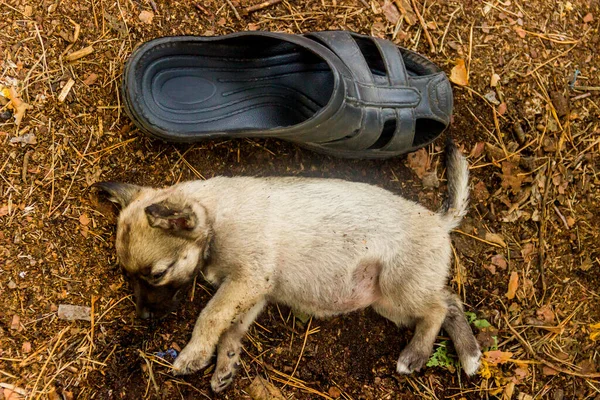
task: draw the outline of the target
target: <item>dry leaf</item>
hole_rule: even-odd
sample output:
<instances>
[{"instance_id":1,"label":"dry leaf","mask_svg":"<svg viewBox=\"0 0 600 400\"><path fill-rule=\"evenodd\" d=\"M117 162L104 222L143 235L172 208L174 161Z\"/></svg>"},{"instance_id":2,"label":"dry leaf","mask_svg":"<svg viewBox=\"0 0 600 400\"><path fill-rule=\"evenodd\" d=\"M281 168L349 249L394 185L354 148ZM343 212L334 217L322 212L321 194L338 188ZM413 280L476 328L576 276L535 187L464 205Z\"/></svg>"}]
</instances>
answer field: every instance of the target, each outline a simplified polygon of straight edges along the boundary
<instances>
[{"instance_id":1,"label":"dry leaf","mask_svg":"<svg viewBox=\"0 0 600 400\"><path fill-rule=\"evenodd\" d=\"M502 269L505 270L507 269L508 265L508 264L505 257L504 256L500 254L496 254L496 255L492 257L491 261L493 265L497 266Z\"/></svg>"},{"instance_id":2,"label":"dry leaf","mask_svg":"<svg viewBox=\"0 0 600 400\"><path fill-rule=\"evenodd\" d=\"M467 70L466 71L465 61L462 59L456 59L456 65L452 68L450 76L450 81L458 85L465 86L469 85Z\"/></svg>"},{"instance_id":3,"label":"dry leaf","mask_svg":"<svg viewBox=\"0 0 600 400\"><path fill-rule=\"evenodd\" d=\"M484 182L480 181L475 184L473 188L472 195L473 199L480 201L484 201L488 199L490 196L490 194Z\"/></svg>"},{"instance_id":4,"label":"dry leaf","mask_svg":"<svg viewBox=\"0 0 600 400\"><path fill-rule=\"evenodd\" d=\"M30 353L32 348L31 343L29 342L24 342L22 346L22 351L25 353Z\"/></svg>"},{"instance_id":5,"label":"dry leaf","mask_svg":"<svg viewBox=\"0 0 600 400\"><path fill-rule=\"evenodd\" d=\"M14 110L15 125L19 126L25 114L26 110L30 109L31 107L30 105L21 100L17 93L15 89L11 87L8 90L8 96L7 96L10 100L10 106L8 106ZM5 95L6 93L4 90L3 92Z\"/></svg>"},{"instance_id":6,"label":"dry leaf","mask_svg":"<svg viewBox=\"0 0 600 400\"><path fill-rule=\"evenodd\" d=\"M593 17L592 13L590 13L586 14L583 18L583 22L585 23L589 23L593 21Z\"/></svg>"},{"instance_id":7,"label":"dry leaf","mask_svg":"<svg viewBox=\"0 0 600 400\"><path fill-rule=\"evenodd\" d=\"M11 144L20 143L23 147L26 145L35 145L37 142L36 136L32 133L27 133L23 135L11 138L10 141Z\"/></svg>"},{"instance_id":8,"label":"dry leaf","mask_svg":"<svg viewBox=\"0 0 600 400\"><path fill-rule=\"evenodd\" d=\"M261 377L257 376L248 388L247 392L253 400L285 400L285 397L281 394L280 390L271 383Z\"/></svg>"},{"instance_id":9,"label":"dry leaf","mask_svg":"<svg viewBox=\"0 0 600 400\"><path fill-rule=\"evenodd\" d=\"M496 365L505 363L509 361L514 354L510 352L503 352L499 350L494 350L492 351L487 351L483 353L483 359L489 364L494 366Z\"/></svg>"},{"instance_id":10,"label":"dry leaf","mask_svg":"<svg viewBox=\"0 0 600 400\"><path fill-rule=\"evenodd\" d=\"M0 217L7 215L8 215L8 205L6 204L4 204L0 206Z\"/></svg>"},{"instance_id":11,"label":"dry leaf","mask_svg":"<svg viewBox=\"0 0 600 400\"><path fill-rule=\"evenodd\" d=\"M83 213L79 218L79 222L82 224L80 225L86 226L90 223L90 219L86 213Z\"/></svg>"},{"instance_id":12,"label":"dry leaf","mask_svg":"<svg viewBox=\"0 0 600 400\"><path fill-rule=\"evenodd\" d=\"M520 190L524 177L519 175L515 164L507 161L502 162L502 173L501 177L502 179L501 186L505 189L510 188L513 194L518 194Z\"/></svg>"},{"instance_id":13,"label":"dry leaf","mask_svg":"<svg viewBox=\"0 0 600 400\"><path fill-rule=\"evenodd\" d=\"M469 155L469 157L474 158L479 158L480 156L483 152L485 144L484 142L477 142L474 146Z\"/></svg>"},{"instance_id":14,"label":"dry leaf","mask_svg":"<svg viewBox=\"0 0 600 400\"><path fill-rule=\"evenodd\" d=\"M500 79L500 76L498 74L494 73L491 77L490 84L491 87L495 87L497 86Z\"/></svg>"},{"instance_id":15,"label":"dry leaf","mask_svg":"<svg viewBox=\"0 0 600 400\"><path fill-rule=\"evenodd\" d=\"M550 305L545 305L541 307L535 312L538 318L538 319L546 324L553 324L555 320L555 316Z\"/></svg>"},{"instance_id":16,"label":"dry leaf","mask_svg":"<svg viewBox=\"0 0 600 400\"><path fill-rule=\"evenodd\" d=\"M543 374L547 376L550 376L558 374L558 371L550 367L544 365L542 369Z\"/></svg>"},{"instance_id":17,"label":"dry leaf","mask_svg":"<svg viewBox=\"0 0 600 400\"><path fill-rule=\"evenodd\" d=\"M507 110L507 106L505 102L503 102L498 106L497 111L499 115L503 115L505 114Z\"/></svg>"},{"instance_id":18,"label":"dry leaf","mask_svg":"<svg viewBox=\"0 0 600 400\"><path fill-rule=\"evenodd\" d=\"M536 255L536 249L534 244L532 243L527 243L522 247L521 252L521 254L525 262L529 262L533 260L534 255Z\"/></svg>"},{"instance_id":19,"label":"dry leaf","mask_svg":"<svg viewBox=\"0 0 600 400\"><path fill-rule=\"evenodd\" d=\"M394 25L397 24L401 16L398 10L394 4L388 0L385 0L382 9L383 12L387 21Z\"/></svg>"},{"instance_id":20,"label":"dry leaf","mask_svg":"<svg viewBox=\"0 0 600 400\"><path fill-rule=\"evenodd\" d=\"M412 153L407 156L407 160L409 168L412 169L415 174L421 179L424 177L426 173L429 168L429 157L427 152L423 147L417 151Z\"/></svg>"},{"instance_id":21,"label":"dry leaf","mask_svg":"<svg viewBox=\"0 0 600 400\"><path fill-rule=\"evenodd\" d=\"M403 17L406 23L411 26L417 23L417 18L415 14L411 4L410 5L410 0L395 0L395 3Z\"/></svg>"},{"instance_id":22,"label":"dry leaf","mask_svg":"<svg viewBox=\"0 0 600 400\"><path fill-rule=\"evenodd\" d=\"M600 323L595 323L597 324L590 325L591 332L590 334L590 338L593 342L594 341L600 340Z\"/></svg>"},{"instance_id":23,"label":"dry leaf","mask_svg":"<svg viewBox=\"0 0 600 400\"><path fill-rule=\"evenodd\" d=\"M526 37L526 31L524 30L520 27L519 26L515 26L514 29L516 33L517 33L519 37L524 38Z\"/></svg>"},{"instance_id":24,"label":"dry leaf","mask_svg":"<svg viewBox=\"0 0 600 400\"><path fill-rule=\"evenodd\" d=\"M510 274L510 278L508 286L508 290L506 294L507 298L512 300L514 298L519 285L519 280L518 273L514 271Z\"/></svg>"},{"instance_id":25,"label":"dry leaf","mask_svg":"<svg viewBox=\"0 0 600 400\"><path fill-rule=\"evenodd\" d=\"M497 244L503 247L506 247L506 244L501 235L489 232L486 232L485 236L485 240L489 242Z\"/></svg>"},{"instance_id":26,"label":"dry leaf","mask_svg":"<svg viewBox=\"0 0 600 400\"><path fill-rule=\"evenodd\" d=\"M139 15L138 17L143 23L150 24L152 23L154 16L154 15L151 11L143 10Z\"/></svg>"},{"instance_id":27,"label":"dry leaf","mask_svg":"<svg viewBox=\"0 0 600 400\"><path fill-rule=\"evenodd\" d=\"M99 76L95 73L90 73L85 79L83 82L84 84L88 86L93 85L96 81L98 77Z\"/></svg>"}]
</instances>

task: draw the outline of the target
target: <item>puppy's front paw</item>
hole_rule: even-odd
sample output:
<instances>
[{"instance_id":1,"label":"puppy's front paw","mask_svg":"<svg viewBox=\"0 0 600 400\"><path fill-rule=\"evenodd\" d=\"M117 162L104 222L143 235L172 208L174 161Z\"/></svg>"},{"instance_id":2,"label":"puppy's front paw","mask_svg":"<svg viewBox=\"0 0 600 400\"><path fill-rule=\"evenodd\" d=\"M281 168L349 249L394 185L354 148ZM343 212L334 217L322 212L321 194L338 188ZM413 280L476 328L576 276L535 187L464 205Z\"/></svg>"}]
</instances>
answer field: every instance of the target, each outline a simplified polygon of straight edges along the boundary
<instances>
[{"instance_id":1,"label":"puppy's front paw","mask_svg":"<svg viewBox=\"0 0 600 400\"><path fill-rule=\"evenodd\" d=\"M202 369L208 365L212 354L205 350L191 347L189 344L181 352L173 364L172 373L175 375L187 375Z\"/></svg>"},{"instance_id":2,"label":"puppy's front paw","mask_svg":"<svg viewBox=\"0 0 600 400\"><path fill-rule=\"evenodd\" d=\"M239 362L239 352L232 351L227 354L220 353L217 362L217 366L211 380L211 387L214 392L218 393L222 391L230 385L236 372L240 365Z\"/></svg>"},{"instance_id":3,"label":"puppy's front paw","mask_svg":"<svg viewBox=\"0 0 600 400\"><path fill-rule=\"evenodd\" d=\"M419 371L427 362L429 358L428 354L423 352L417 351L413 349L405 348L401 353L397 363L397 372L401 374L409 374L415 371Z\"/></svg>"}]
</instances>

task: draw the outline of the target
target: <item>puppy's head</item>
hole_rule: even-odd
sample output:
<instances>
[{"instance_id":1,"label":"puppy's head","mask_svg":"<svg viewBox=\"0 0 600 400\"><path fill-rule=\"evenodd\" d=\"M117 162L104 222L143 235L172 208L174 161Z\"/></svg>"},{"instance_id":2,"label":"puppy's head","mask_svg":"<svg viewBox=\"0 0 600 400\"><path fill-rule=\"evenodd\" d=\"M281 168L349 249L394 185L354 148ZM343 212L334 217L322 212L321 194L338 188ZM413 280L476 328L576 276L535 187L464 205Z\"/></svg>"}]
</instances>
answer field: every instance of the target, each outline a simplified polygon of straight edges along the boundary
<instances>
[{"instance_id":1,"label":"puppy's head","mask_svg":"<svg viewBox=\"0 0 600 400\"><path fill-rule=\"evenodd\" d=\"M160 190L128 184L112 182L102 182L94 185L109 194L109 199L121 206L117 229L116 246L118 260L131 282L134 291L137 315L141 318L161 318L174 310L209 257L212 232L206 210L202 205L187 200L181 190L176 187Z\"/></svg>"}]
</instances>

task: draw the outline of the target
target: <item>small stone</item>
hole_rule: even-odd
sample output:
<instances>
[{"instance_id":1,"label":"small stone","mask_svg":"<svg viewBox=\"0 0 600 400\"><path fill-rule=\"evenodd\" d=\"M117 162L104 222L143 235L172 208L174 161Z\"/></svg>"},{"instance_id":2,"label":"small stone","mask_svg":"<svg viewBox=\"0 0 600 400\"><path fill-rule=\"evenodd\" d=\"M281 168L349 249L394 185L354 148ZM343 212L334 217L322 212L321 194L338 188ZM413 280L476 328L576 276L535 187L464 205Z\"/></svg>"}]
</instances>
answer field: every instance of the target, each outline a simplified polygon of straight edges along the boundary
<instances>
[{"instance_id":1,"label":"small stone","mask_svg":"<svg viewBox=\"0 0 600 400\"><path fill-rule=\"evenodd\" d=\"M20 317L16 314L14 315L13 316L11 322L10 329L15 330L20 330L21 328L20 321Z\"/></svg>"},{"instance_id":2,"label":"small stone","mask_svg":"<svg viewBox=\"0 0 600 400\"><path fill-rule=\"evenodd\" d=\"M17 287L16 283L12 280L10 280L8 284L8 288L11 289L16 289Z\"/></svg>"},{"instance_id":3,"label":"small stone","mask_svg":"<svg viewBox=\"0 0 600 400\"><path fill-rule=\"evenodd\" d=\"M71 320L82 320L91 321L91 307L70 305L64 304L60 304L58 308L58 316L60 319Z\"/></svg>"},{"instance_id":4,"label":"small stone","mask_svg":"<svg viewBox=\"0 0 600 400\"><path fill-rule=\"evenodd\" d=\"M328 391L328 394L333 398L339 398L341 395L341 391L336 387L330 387Z\"/></svg>"},{"instance_id":5,"label":"small stone","mask_svg":"<svg viewBox=\"0 0 600 400\"><path fill-rule=\"evenodd\" d=\"M143 23L150 24L152 23L154 16L154 14L150 11L143 10L139 15L139 18Z\"/></svg>"}]
</instances>

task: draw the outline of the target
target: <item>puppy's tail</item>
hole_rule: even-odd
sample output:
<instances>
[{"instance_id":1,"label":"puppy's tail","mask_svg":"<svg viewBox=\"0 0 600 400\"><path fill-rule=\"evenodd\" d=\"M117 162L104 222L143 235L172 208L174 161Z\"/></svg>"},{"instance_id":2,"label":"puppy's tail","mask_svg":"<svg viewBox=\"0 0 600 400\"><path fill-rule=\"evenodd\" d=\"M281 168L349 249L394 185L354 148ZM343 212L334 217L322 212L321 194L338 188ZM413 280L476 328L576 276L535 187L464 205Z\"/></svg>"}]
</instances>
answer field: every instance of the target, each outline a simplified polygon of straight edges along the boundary
<instances>
[{"instance_id":1,"label":"puppy's tail","mask_svg":"<svg viewBox=\"0 0 600 400\"><path fill-rule=\"evenodd\" d=\"M461 153L451 138L449 138L446 144L446 162L448 189L447 199L441 209L440 212L448 224L448 230L453 229L459 225L462 218L466 215L469 197L469 191L468 180L469 176L468 163L466 159Z\"/></svg>"}]
</instances>

